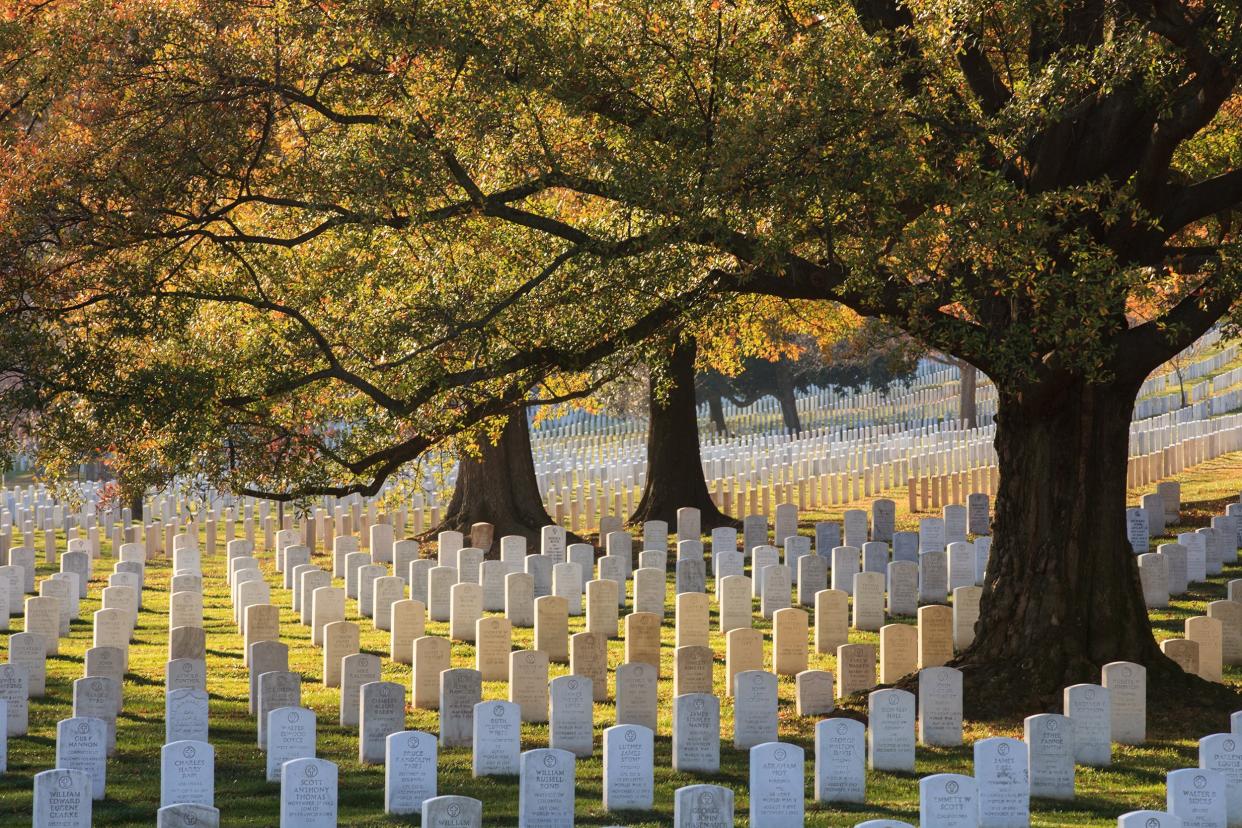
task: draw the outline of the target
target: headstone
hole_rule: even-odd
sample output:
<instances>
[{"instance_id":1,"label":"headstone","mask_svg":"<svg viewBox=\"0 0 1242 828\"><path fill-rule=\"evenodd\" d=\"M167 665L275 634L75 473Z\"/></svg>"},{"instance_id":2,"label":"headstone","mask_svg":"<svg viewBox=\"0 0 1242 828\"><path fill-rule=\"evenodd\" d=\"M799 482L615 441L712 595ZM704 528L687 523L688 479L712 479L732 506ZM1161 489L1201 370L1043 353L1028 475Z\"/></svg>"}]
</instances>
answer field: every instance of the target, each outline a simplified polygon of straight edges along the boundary
<instances>
[{"instance_id":1,"label":"headstone","mask_svg":"<svg viewBox=\"0 0 1242 828\"><path fill-rule=\"evenodd\" d=\"M563 750L547 748L524 751L519 759L520 773L518 811L519 828L574 828L575 785L575 755Z\"/></svg>"},{"instance_id":2,"label":"headstone","mask_svg":"<svg viewBox=\"0 0 1242 828\"><path fill-rule=\"evenodd\" d=\"M710 693L689 693L673 697L673 722L672 755L673 769L679 772L718 773L720 765L720 732L719 699Z\"/></svg>"},{"instance_id":3,"label":"headstone","mask_svg":"<svg viewBox=\"0 0 1242 828\"><path fill-rule=\"evenodd\" d=\"M381 659L372 653L353 653L342 658L341 669L341 689L338 712L340 727L357 728L361 717L360 695L362 686L380 681L382 666Z\"/></svg>"},{"instance_id":4,"label":"headstone","mask_svg":"<svg viewBox=\"0 0 1242 828\"><path fill-rule=\"evenodd\" d=\"M832 551L831 574L831 589L843 591L848 595L852 595L853 581L854 576L860 571L859 552L858 547L848 546L835 547Z\"/></svg>"},{"instance_id":5,"label":"headstone","mask_svg":"<svg viewBox=\"0 0 1242 828\"><path fill-rule=\"evenodd\" d=\"M1179 666L1185 672L1197 675L1199 671L1199 644L1195 641L1188 640L1183 638L1174 638L1161 641L1160 645L1162 652Z\"/></svg>"},{"instance_id":6,"label":"headstone","mask_svg":"<svg viewBox=\"0 0 1242 828\"><path fill-rule=\"evenodd\" d=\"M257 715L258 722L257 733L258 747L267 750L267 724L269 715L272 711L283 708L295 708L301 705L301 677L297 673L273 671L259 675L258 680L259 701Z\"/></svg>"},{"instance_id":7,"label":"headstone","mask_svg":"<svg viewBox=\"0 0 1242 828\"><path fill-rule=\"evenodd\" d=\"M473 715L474 735L472 753L472 773L474 777L516 775L519 771L521 712L519 706L510 702L490 700L475 704Z\"/></svg>"},{"instance_id":8,"label":"headstone","mask_svg":"<svg viewBox=\"0 0 1242 828\"><path fill-rule=\"evenodd\" d=\"M97 718L105 722L107 739L107 752L110 757L116 751L116 720L121 688L114 679L103 677L80 678L73 682L72 701L74 718L84 716Z\"/></svg>"},{"instance_id":9,"label":"headstone","mask_svg":"<svg viewBox=\"0 0 1242 828\"><path fill-rule=\"evenodd\" d=\"M284 828L336 828L338 810L337 765L329 761L312 758L300 758L289 761L282 769L280 776L281 787L280 800L280 825Z\"/></svg>"},{"instance_id":10,"label":"headstone","mask_svg":"<svg viewBox=\"0 0 1242 828\"><path fill-rule=\"evenodd\" d=\"M180 741L209 742L209 696L205 690L197 689L179 689L166 692L165 701L165 743Z\"/></svg>"},{"instance_id":11,"label":"headstone","mask_svg":"<svg viewBox=\"0 0 1242 828\"><path fill-rule=\"evenodd\" d=\"M529 628L534 626L534 585L532 576L524 572L510 572L505 579L505 615L515 627Z\"/></svg>"},{"instance_id":12,"label":"headstone","mask_svg":"<svg viewBox=\"0 0 1242 828\"><path fill-rule=\"evenodd\" d=\"M868 699L869 726L867 731L869 764L872 769L879 770L912 772L914 768L915 752L915 696L901 689L884 689L871 692Z\"/></svg>"},{"instance_id":13,"label":"headstone","mask_svg":"<svg viewBox=\"0 0 1242 828\"><path fill-rule=\"evenodd\" d=\"M778 733L777 711L778 707L777 687L778 681L776 675L760 670L749 670L737 674L734 679L734 749L746 750L762 743L776 741Z\"/></svg>"},{"instance_id":14,"label":"headstone","mask_svg":"<svg viewBox=\"0 0 1242 828\"><path fill-rule=\"evenodd\" d=\"M281 781L282 766L293 760L314 757L316 750L316 720L313 712L305 708L292 706L276 708L268 713L266 733L267 741L267 782Z\"/></svg>"},{"instance_id":15,"label":"headstone","mask_svg":"<svg viewBox=\"0 0 1242 828\"><path fill-rule=\"evenodd\" d=\"M92 828L92 783L90 775L83 771L70 769L52 769L35 774L33 786L33 828Z\"/></svg>"},{"instance_id":16,"label":"headstone","mask_svg":"<svg viewBox=\"0 0 1242 828\"><path fill-rule=\"evenodd\" d=\"M1229 825L1242 824L1242 741L1234 733L1220 733L1208 735L1199 740L1199 768L1219 772L1225 781L1225 793L1227 817Z\"/></svg>"},{"instance_id":17,"label":"headstone","mask_svg":"<svg viewBox=\"0 0 1242 828\"><path fill-rule=\"evenodd\" d=\"M888 624L881 628L879 650L879 683L884 684L894 684L903 677L917 670L917 655L918 633L915 627L905 624Z\"/></svg>"},{"instance_id":18,"label":"headstone","mask_svg":"<svg viewBox=\"0 0 1242 828\"><path fill-rule=\"evenodd\" d=\"M386 814L401 815L420 813L424 801L435 797L437 793L438 740L435 736L421 731L409 730L390 734L386 740L384 810Z\"/></svg>"},{"instance_id":19,"label":"headstone","mask_svg":"<svg viewBox=\"0 0 1242 828\"><path fill-rule=\"evenodd\" d=\"M1111 741L1129 745L1143 744L1146 739L1146 667L1130 662L1111 662L1102 668L1102 686L1108 691L1111 723Z\"/></svg>"},{"instance_id":20,"label":"headstone","mask_svg":"<svg viewBox=\"0 0 1242 828\"><path fill-rule=\"evenodd\" d=\"M808 635L809 621L806 612L800 609L786 608L777 611L773 617L773 668L776 675L796 675L807 669L808 661Z\"/></svg>"},{"instance_id":21,"label":"headstone","mask_svg":"<svg viewBox=\"0 0 1242 828\"><path fill-rule=\"evenodd\" d=\"M421 709L440 709L440 673L450 668L451 646L447 639L434 636L424 636L414 640L413 649L411 679L412 685L412 706Z\"/></svg>"},{"instance_id":22,"label":"headstone","mask_svg":"<svg viewBox=\"0 0 1242 828\"><path fill-rule=\"evenodd\" d=\"M439 705L440 743L442 747L471 747L473 742L474 707L481 701L481 677L477 670L465 668L444 669L440 674L440 701Z\"/></svg>"},{"instance_id":23,"label":"headstone","mask_svg":"<svg viewBox=\"0 0 1242 828\"><path fill-rule=\"evenodd\" d=\"M1149 608L1164 608L1168 606L1169 596L1169 584L1167 568L1167 557L1153 552L1137 556L1140 578L1145 604Z\"/></svg>"},{"instance_id":24,"label":"headstone","mask_svg":"<svg viewBox=\"0 0 1242 828\"><path fill-rule=\"evenodd\" d=\"M508 700L518 706L522 722L540 723L548 721L549 688L548 684L549 670L549 659L547 653L536 650L521 650L508 653L509 696Z\"/></svg>"},{"instance_id":25,"label":"headstone","mask_svg":"<svg viewBox=\"0 0 1242 828\"><path fill-rule=\"evenodd\" d=\"M871 690L876 685L876 648L873 644L843 644L837 648L837 680L836 697L840 698L857 693Z\"/></svg>"},{"instance_id":26,"label":"headstone","mask_svg":"<svg viewBox=\"0 0 1242 828\"><path fill-rule=\"evenodd\" d=\"M1187 618L1184 623L1186 639L1196 642L1199 648L1199 676L1208 681L1218 682L1222 680L1223 650L1223 625L1218 619L1201 616Z\"/></svg>"},{"instance_id":27,"label":"headstone","mask_svg":"<svg viewBox=\"0 0 1242 828\"><path fill-rule=\"evenodd\" d=\"M657 726L658 716L658 673L651 665L641 662L630 662L616 667L616 724L636 724L654 732Z\"/></svg>"},{"instance_id":28,"label":"headstone","mask_svg":"<svg viewBox=\"0 0 1242 828\"><path fill-rule=\"evenodd\" d=\"M1126 812L1118 817L1117 828L1184 828L1184 824L1180 817L1173 816L1164 811L1144 810Z\"/></svg>"},{"instance_id":29,"label":"headstone","mask_svg":"<svg viewBox=\"0 0 1242 828\"><path fill-rule=\"evenodd\" d=\"M780 828L802 825L804 820L805 792L803 750L796 745L773 741L751 747L749 759L749 781L750 827L755 828Z\"/></svg>"},{"instance_id":30,"label":"headstone","mask_svg":"<svg viewBox=\"0 0 1242 828\"><path fill-rule=\"evenodd\" d=\"M1056 714L1039 714L1026 717L1024 724L1024 741L1027 745L1030 777L1030 794L1034 797L1062 800L1073 800L1075 791L1075 740L1072 720L1067 716Z\"/></svg>"},{"instance_id":31,"label":"headstone","mask_svg":"<svg viewBox=\"0 0 1242 828\"><path fill-rule=\"evenodd\" d=\"M549 747L565 750L581 758L589 758L593 752L593 698L592 679L572 674L553 678L549 685L550 706L549 721Z\"/></svg>"},{"instance_id":32,"label":"headstone","mask_svg":"<svg viewBox=\"0 0 1242 828\"><path fill-rule=\"evenodd\" d=\"M213 746L205 742L194 740L183 740L165 744L161 751L161 769L160 802L161 807L182 803L210 806L214 807L214 783L215 767Z\"/></svg>"},{"instance_id":33,"label":"headstone","mask_svg":"<svg viewBox=\"0 0 1242 828\"><path fill-rule=\"evenodd\" d=\"M801 557L798 562L797 582L798 586L798 602L801 606L814 607L815 594L828 588L828 560L816 554L809 554Z\"/></svg>"},{"instance_id":34,"label":"headstone","mask_svg":"<svg viewBox=\"0 0 1242 828\"><path fill-rule=\"evenodd\" d=\"M952 633L953 615L952 609L946 606L933 605L920 607L917 614L918 620L918 663L920 669L944 665L953 658L953 637Z\"/></svg>"},{"instance_id":35,"label":"headstone","mask_svg":"<svg viewBox=\"0 0 1242 828\"><path fill-rule=\"evenodd\" d=\"M865 726L860 722L845 718L831 718L820 721L815 728L815 758L814 799L819 802L841 802L861 804L865 802L866 779L865 774L866 755L865 744Z\"/></svg>"},{"instance_id":36,"label":"headstone","mask_svg":"<svg viewBox=\"0 0 1242 828\"><path fill-rule=\"evenodd\" d=\"M838 647L848 642L848 594L841 590L829 589L817 593L815 597L815 649L817 653L835 653Z\"/></svg>"},{"instance_id":37,"label":"headstone","mask_svg":"<svg viewBox=\"0 0 1242 828\"><path fill-rule=\"evenodd\" d=\"M967 526L969 534L978 535L986 535L990 533L989 498L987 494L979 493L972 493L967 496Z\"/></svg>"},{"instance_id":38,"label":"headstone","mask_svg":"<svg viewBox=\"0 0 1242 828\"><path fill-rule=\"evenodd\" d=\"M421 825L425 828L481 828L482 820L483 803L475 798L457 795L447 795L427 799L421 805Z\"/></svg>"},{"instance_id":39,"label":"headstone","mask_svg":"<svg viewBox=\"0 0 1242 828\"><path fill-rule=\"evenodd\" d=\"M182 689L206 690L206 665L204 661L192 659L179 659L174 661L165 662L165 688L166 692ZM250 669L251 676L256 677L259 671L255 670L253 661L254 653L259 652L263 646L268 644L277 645L279 642L260 642L251 647L252 659ZM252 700L257 697L256 693L252 690L251 694Z\"/></svg>"},{"instance_id":40,"label":"headstone","mask_svg":"<svg viewBox=\"0 0 1242 828\"><path fill-rule=\"evenodd\" d=\"M734 825L733 791L722 786L707 784L697 784L678 788L674 793L674 811L673 824L678 828L729 828Z\"/></svg>"},{"instance_id":41,"label":"headstone","mask_svg":"<svg viewBox=\"0 0 1242 828\"><path fill-rule=\"evenodd\" d=\"M919 673L918 693L919 711L919 740L923 745L939 747L956 747L962 744L963 693L961 672L951 667L933 667L922 669Z\"/></svg>"},{"instance_id":42,"label":"headstone","mask_svg":"<svg viewBox=\"0 0 1242 828\"><path fill-rule=\"evenodd\" d=\"M751 626L752 610L752 582L750 578L740 575L732 575L723 578L720 582L718 594L719 628L722 635L732 630Z\"/></svg>"},{"instance_id":43,"label":"headstone","mask_svg":"<svg viewBox=\"0 0 1242 828\"><path fill-rule=\"evenodd\" d=\"M885 603L884 589L885 585L885 576L877 572L862 572L854 575L853 592L854 603L853 610L853 626L860 630L876 632L884 625L885 617L884 607Z\"/></svg>"},{"instance_id":44,"label":"headstone","mask_svg":"<svg viewBox=\"0 0 1242 828\"><path fill-rule=\"evenodd\" d=\"M184 803L179 803L160 808L157 812L157 828L219 828L220 822L218 809L214 807Z\"/></svg>"},{"instance_id":45,"label":"headstone","mask_svg":"<svg viewBox=\"0 0 1242 828\"><path fill-rule=\"evenodd\" d=\"M571 636L570 674L586 678L591 682L594 701L608 701L608 655L607 640L602 633L584 632Z\"/></svg>"},{"instance_id":46,"label":"headstone","mask_svg":"<svg viewBox=\"0 0 1242 828\"><path fill-rule=\"evenodd\" d=\"M325 687L341 687L343 660L348 656L358 653L360 649L360 631L358 625L348 621L340 621L327 624L324 628L323 639L323 683Z\"/></svg>"},{"instance_id":47,"label":"headstone","mask_svg":"<svg viewBox=\"0 0 1242 828\"><path fill-rule=\"evenodd\" d=\"M103 800L106 790L106 769L107 765L106 726L102 720L92 717L75 717L61 720L57 723L55 755L56 768L77 770L87 773L91 780L92 799Z\"/></svg>"},{"instance_id":48,"label":"headstone","mask_svg":"<svg viewBox=\"0 0 1242 828\"><path fill-rule=\"evenodd\" d=\"M653 733L648 727L631 724L619 724L605 730L603 736L603 806L605 810L651 810L654 798L654 756Z\"/></svg>"},{"instance_id":49,"label":"headstone","mask_svg":"<svg viewBox=\"0 0 1242 828\"><path fill-rule=\"evenodd\" d=\"M976 828L979 824L978 784L973 777L958 774L942 773L924 777L919 782L920 824L931 828Z\"/></svg>"},{"instance_id":50,"label":"headstone","mask_svg":"<svg viewBox=\"0 0 1242 828\"><path fill-rule=\"evenodd\" d=\"M974 746L974 777L978 786L979 828L1025 828L1030 825L1030 793L1028 748L1020 739L993 737L977 741Z\"/></svg>"},{"instance_id":51,"label":"headstone","mask_svg":"<svg viewBox=\"0 0 1242 828\"><path fill-rule=\"evenodd\" d=\"M1167 774L1166 787L1166 808L1171 815L1179 817L1187 828L1226 828L1228 821L1227 798L1227 783L1225 777L1216 771L1191 768L1171 771Z\"/></svg>"},{"instance_id":52,"label":"headstone","mask_svg":"<svg viewBox=\"0 0 1242 828\"><path fill-rule=\"evenodd\" d=\"M403 686L395 682L375 681L362 685L359 694L360 719L359 724L359 762L363 764L383 763L386 759L387 739L389 735L400 732L404 729L405 713L405 691Z\"/></svg>"},{"instance_id":53,"label":"headstone","mask_svg":"<svg viewBox=\"0 0 1242 828\"><path fill-rule=\"evenodd\" d=\"M483 681L508 681L510 677L509 668L509 659L512 648L512 626L506 618L499 616L490 616L479 619L476 623L475 639L476 643L476 668L480 673Z\"/></svg>"},{"instance_id":54,"label":"headstone","mask_svg":"<svg viewBox=\"0 0 1242 828\"><path fill-rule=\"evenodd\" d=\"M1157 554L1165 560L1168 584L1169 595L1181 595L1186 593L1189 585L1189 572L1188 549L1179 543L1165 543L1157 546Z\"/></svg>"},{"instance_id":55,"label":"headstone","mask_svg":"<svg viewBox=\"0 0 1242 828\"><path fill-rule=\"evenodd\" d=\"M919 558L919 601L925 603L945 603L947 599L949 583L947 553L942 550L928 550L920 553Z\"/></svg>"}]
</instances>

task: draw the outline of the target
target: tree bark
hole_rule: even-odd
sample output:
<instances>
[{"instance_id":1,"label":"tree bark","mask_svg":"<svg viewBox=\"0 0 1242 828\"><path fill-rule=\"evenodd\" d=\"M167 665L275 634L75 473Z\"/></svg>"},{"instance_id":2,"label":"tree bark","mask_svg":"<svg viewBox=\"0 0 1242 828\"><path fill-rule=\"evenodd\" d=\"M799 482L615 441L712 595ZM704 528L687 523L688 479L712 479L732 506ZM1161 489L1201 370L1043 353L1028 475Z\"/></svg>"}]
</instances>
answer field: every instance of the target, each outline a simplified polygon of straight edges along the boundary
<instances>
[{"instance_id":1,"label":"tree bark","mask_svg":"<svg viewBox=\"0 0 1242 828\"><path fill-rule=\"evenodd\" d=\"M780 405L784 426L789 433L796 435L801 433L800 419L796 405L796 399L792 371L787 359L783 358L775 365L776 381L776 395Z\"/></svg>"},{"instance_id":2,"label":"tree bark","mask_svg":"<svg viewBox=\"0 0 1242 828\"><path fill-rule=\"evenodd\" d=\"M1131 661L1148 667L1149 708L1160 709L1152 700L1169 696L1221 700L1235 693L1185 674L1158 649L1142 595L1136 559L1126 537L1125 514L1129 423L1138 383L1095 385L1072 379L1055 386L1019 390L1000 389L996 441L1001 478L994 511L994 536L975 641L953 664L965 672L967 714L976 719L1060 709L1062 688L1079 682L1099 683L1101 666L1112 661Z\"/></svg>"},{"instance_id":3,"label":"tree bark","mask_svg":"<svg viewBox=\"0 0 1242 828\"><path fill-rule=\"evenodd\" d=\"M493 546L499 549L499 539L506 535L520 535L527 538L529 550L538 551L541 527L553 523L541 499L534 467L527 416L524 410L510 416L496 444L484 439L477 458L470 456L461 458L454 492L441 524L431 532L430 537L441 531L456 530L468 536L474 523L486 522L494 525Z\"/></svg>"},{"instance_id":4,"label":"tree bark","mask_svg":"<svg viewBox=\"0 0 1242 828\"><path fill-rule=\"evenodd\" d=\"M719 435L726 436L729 434L727 424L723 410L723 401L721 395L713 393L707 396L710 418L715 430Z\"/></svg>"},{"instance_id":5,"label":"tree bark","mask_svg":"<svg viewBox=\"0 0 1242 828\"><path fill-rule=\"evenodd\" d=\"M978 380L978 370L975 366L959 360L960 380L959 417L965 424L965 428L977 428L977 406L976 395Z\"/></svg>"},{"instance_id":6,"label":"tree bark","mask_svg":"<svg viewBox=\"0 0 1242 828\"><path fill-rule=\"evenodd\" d=\"M739 526L738 522L719 511L711 499L702 471L694 388L694 366L697 346L693 339L676 342L668 358L667 372L671 382L665 397L657 396L655 376L649 382L650 415L646 482L642 497L630 519L632 525L651 520L663 520L675 526L677 509L684 507L694 507L700 509L701 527L705 532L720 526Z\"/></svg>"}]
</instances>

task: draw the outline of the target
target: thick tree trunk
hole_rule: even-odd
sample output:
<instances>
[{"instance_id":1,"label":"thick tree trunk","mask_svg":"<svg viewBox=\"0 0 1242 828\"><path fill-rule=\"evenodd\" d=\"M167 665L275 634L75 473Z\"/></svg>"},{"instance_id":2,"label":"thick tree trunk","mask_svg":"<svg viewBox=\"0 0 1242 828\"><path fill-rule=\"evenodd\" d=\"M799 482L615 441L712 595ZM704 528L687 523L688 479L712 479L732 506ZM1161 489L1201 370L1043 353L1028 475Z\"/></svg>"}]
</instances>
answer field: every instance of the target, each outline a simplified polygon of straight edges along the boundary
<instances>
[{"instance_id":1,"label":"thick tree trunk","mask_svg":"<svg viewBox=\"0 0 1242 828\"><path fill-rule=\"evenodd\" d=\"M976 397L978 374L978 368L966 362L959 362L960 380L959 417L965 424L965 428L977 428L977 404Z\"/></svg>"},{"instance_id":2,"label":"thick tree trunk","mask_svg":"<svg viewBox=\"0 0 1242 828\"><path fill-rule=\"evenodd\" d=\"M720 435L724 436L728 436L728 429L727 424L723 410L723 401L721 395L713 393L707 396L709 409L710 419L716 432Z\"/></svg>"},{"instance_id":3,"label":"thick tree trunk","mask_svg":"<svg viewBox=\"0 0 1242 828\"><path fill-rule=\"evenodd\" d=\"M796 405L796 399L792 371L787 360L782 358L775 367L777 389L776 395L780 405L784 426L789 433L796 435L801 432L800 420Z\"/></svg>"},{"instance_id":4,"label":"thick tree trunk","mask_svg":"<svg viewBox=\"0 0 1242 828\"><path fill-rule=\"evenodd\" d=\"M1225 699L1233 692L1187 675L1162 654L1154 639L1141 591L1136 559L1126 538L1125 516L1129 421L1138 385L1095 385L1072 380L1055 387L1017 393L1001 388L995 443L999 457L1000 483L994 511L994 536L975 643L954 662L965 674L967 712L975 718L1060 710L1062 688L1080 682L1099 683L1101 666L1112 661L1131 661L1147 666L1150 692L1149 709L1160 709L1155 699L1189 694L1199 699Z\"/></svg>"},{"instance_id":5,"label":"thick tree trunk","mask_svg":"<svg viewBox=\"0 0 1242 828\"><path fill-rule=\"evenodd\" d=\"M431 538L440 531L457 530L468 536L473 523L486 522L494 525L494 548L499 550L499 539L507 534L527 537L529 550L538 552L541 527L553 523L541 499L533 463L527 414L523 411L510 416L497 444L484 439L478 457L463 457L460 463L454 494L447 508L441 525L430 533Z\"/></svg>"},{"instance_id":6,"label":"thick tree trunk","mask_svg":"<svg viewBox=\"0 0 1242 828\"><path fill-rule=\"evenodd\" d=\"M132 519L141 524L144 520L144 509L143 492L140 490L130 495L129 501L129 505L132 515Z\"/></svg>"},{"instance_id":7,"label":"thick tree trunk","mask_svg":"<svg viewBox=\"0 0 1242 828\"><path fill-rule=\"evenodd\" d=\"M693 339L677 342L669 356L668 373L671 381L666 396L662 398L656 394L656 380L651 380L647 475L643 495L629 521L634 525L650 520L663 520L675 526L677 509L684 507L697 507L701 514L701 527L705 532L720 526L738 526L738 522L719 511L711 499L702 471L694 388L694 365L697 346Z\"/></svg>"}]
</instances>

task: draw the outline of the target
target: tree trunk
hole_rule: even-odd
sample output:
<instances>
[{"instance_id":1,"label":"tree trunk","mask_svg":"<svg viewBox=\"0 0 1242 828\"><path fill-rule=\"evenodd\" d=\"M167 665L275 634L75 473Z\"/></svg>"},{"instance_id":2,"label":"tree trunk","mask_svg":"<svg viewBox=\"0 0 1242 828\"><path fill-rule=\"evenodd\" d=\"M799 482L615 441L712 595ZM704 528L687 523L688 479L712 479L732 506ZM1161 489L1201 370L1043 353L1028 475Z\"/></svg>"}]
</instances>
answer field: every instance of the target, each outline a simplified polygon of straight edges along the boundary
<instances>
[{"instance_id":1,"label":"tree trunk","mask_svg":"<svg viewBox=\"0 0 1242 828\"><path fill-rule=\"evenodd\" d=\"M1072 379L1057 385L1018 392L1001 388L995 445L999 456L1000 484L995 504L993 542L975 643L953 663L965 672L967 712L973 718L1060 710L1062 688L1080 682L1099 683L1102 664L1123 659L1148 667L1149 709L1161 709L1156 699L1174 696L1221 699L1234 693L1185 674L1158 649L1142 596L1136 559L1127 540L1125 521L1128 432L1138 385L1094 385Z\"/></svg>"},{"instance_id":2,"label":"tree trunk","mask_svg":"<svg viewBox=\"0 0 1242 828\"><path fill-rule=\"evenodd\" d=\"M977 406L976 397L978 374L978 368L966 362L959 362L960 378L959 418L964 422L966 428L977 428Z\"/></svg>"},{"instance_id":3,"label":"tree trunk","mask_svg":"<svg viewBox=\"0 0 1242 828\"><path fill-rule=\"evenodd\" d=\"M454 493L441 524L428 535L432 536L441 531L456 530L468 536L474 523L486 522L494 525L493 546L499 549L499 539L506 535L520 535L527 538L529 551L538 551L541 527L553 523L541 499L533 462L528 421L525 410L511 415L496 444L484 439L478 457L463 457L460 462Z\"/></svg>"},{"instance_id":4,"label":"tree trunk","mask_svg":"<svg viewBox=\"0 0 1242 828\"><path fill-rule=\"evenodd\" d=\"M129 500L129 504L133 520L141 524L144 520L144 516L143 493L141 489L136 492L131 494Z\"/></svg>"},{"instance_id":5,"label":"tree trunk","mask_svg":"<svg viewBox=\"0 0 1242 828\"><path fill-rule=\"evenodd\" d=\"M723 401L721 395L712 393L707 397L711 421L716 432L723 437L729 435L727 424L723 410Z\"/></svg>"},{"instance_id":6,"label":"tree trunk","mask_svg":"<svg viewBox=\"0 0 1242 828\"><path fill-rule=\"evenodd\" d=\"M650 420L648 438L648 460L645 488L641 499L630 519L632 525L651 520L664 520L674 527L678 508L697 507L701 514L701 527L705 532L720 526L738 526L738 522L719 511L711 499L702 471L694 388L694 365L697 346L693 339L679 341L673 348L667 365L670 386L665 397L656 396L656 378L649 381Z\"/></svg>"},{"instance_id":7,"label":"tree trunk","mask_svg":"<svg viewBox=\"0 0 1242 828\"><path fill-rule=\"evenodd\" d=\"M784 426L789 433L796 435L801 432L800 420L796 405L796 399L792 371L787 360L783 358L775 366L777 391L776 395L780 405Z\"/></svg>"}]
</instances>

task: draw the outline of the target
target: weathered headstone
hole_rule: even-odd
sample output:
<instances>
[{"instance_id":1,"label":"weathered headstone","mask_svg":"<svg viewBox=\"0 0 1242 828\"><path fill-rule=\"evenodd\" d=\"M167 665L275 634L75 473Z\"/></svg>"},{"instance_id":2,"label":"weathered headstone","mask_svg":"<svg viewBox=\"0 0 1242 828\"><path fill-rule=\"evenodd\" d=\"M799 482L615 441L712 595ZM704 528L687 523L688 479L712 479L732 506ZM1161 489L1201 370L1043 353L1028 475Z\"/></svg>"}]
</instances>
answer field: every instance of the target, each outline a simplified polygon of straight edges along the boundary
<instances>
[{"instance_id":1,"label":"weathered headstone","mask_svg":"<svg viewBox=\"0 0 1242 828\"><path fill-rule=\"evenodd\" d=\"M420 813L423 801L437 796L437 778L438 742L435 736L421 731L410 730L390 734L386 740L384 810L386 814L403 815Z\"/></svg>"},{"instance_id":2,"label":"weathered headstone","mask_svg":"<svg viewBox=\"0 0 1242 828\"><path fill-rule=\"evenodd\" d=\"M477 670L465 668L444 669L440 674L439 713L441 747L471 747L473 742L474 707L481 701L481 677Z\"/></svg>"},{"instance_id":3,"label":"weathered headstone","mask_svg":"<svg viewBox=\"0 0 1242 828\"><path fill-rule=\"evenodd\" d=\"M567 751L551 748L524 751L519 760L520 772L518 809L519 813L519 828L574 828L575 782L575 756Z\"/></svg>"},{"instance_id":4,"label":"weathered headstone","mask_svg":"<svg viewBox=\"0 0 1242 828\"><path fill-rule=\"evenodd\" d=\"M873 691L868 698L869 727L867 732L869 765L872 769L879 770L912 772L914 768L915 752L915 696L909 692L895 688Z\"/></svg>"},{"instance_id":5,"label":"weathered headstone","mask_svg":"<svg viewBox=\"0 0 1242 828\"><path fill-rule=\"evenodd\" d=\"M282 766L293 760L314 757L316 752L316 715L306 708L290 706L277 708L269 712L267 718L266 738L267 782L281 781Z\"/></svg>"},{"instance_id":6,"label":"weathered headstone","mask_svg":"<svg viewBox=\"0 0 1242 828\"><path fill-rule=\"evenodd\" d=\"M215 756L213 747L204 741L184 740L165 744L161 751L160 807L182 803L214 806L214 796Z\"/></svg>"},{"instance_id":7,"label":"weathered headstone","mask_svg":"<svg viewBox=\"0 0 1242 828\"><path fill-rule=\"evenodd\" d=\"M651 810L654 798L654 755L653 732L647 727L631 724L618 724L605 730L603 736L603 806L605 810Z\"/></svg>"},{"instance_id":8,"label":"weathered headstone","mask_svg":"<svg viewBox=\"0 0 1242 828\"><path fill-rule=\"evenodd\" d=\"M749 779L750 827L755 828L781 828L803 824L805 807L805 790L803 749L795 745L773 741L751 747L749 759Z\"/></svg>"},{"instance_id":9,"label":"weathered headstone","mask_svg":"<svg viewBox=\"0 0 1242 828\"><path fill-rule=\"evenodd\" d=\"M845 802L862 804L865 800L865 766L866 762L865 727L861 722L844 718L833 718L820 721L815 727L815 758L814 799L819 802Z\"/></svg>"},{"instance_id":10,"label":"weathered headstone","mask_svg":"<svg viewBox=\"0 0 1242 828\"><path fill-rule=\"evenodd\" d=\"M284 766L280 775L281 788L280 801L280 825L285 828L336 828L338 807L338 772L336 764L325 760L310 758L292 759Z\"/></svg>"},{"instance_id":11,"label":"weathered headstone","mask_svg":"<svg viewBox=\"0 0 1242 828\"><path fill-rule=\"evenodd\" d=\"M1075 780L1074 733L1072 720L1067 716L1056 714L1038 714L1025 718L1024 723L1024 741L1027 745L1030 777L1030 795L1036 797L1063 800L1073 800L1075 792Z\"/></svg>"}]
</instances>

